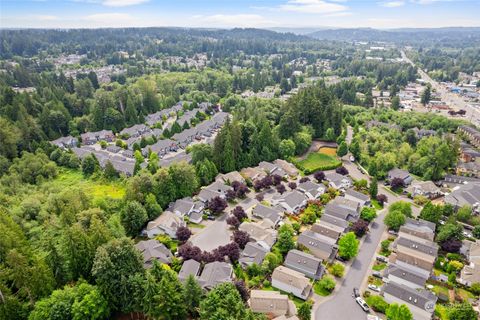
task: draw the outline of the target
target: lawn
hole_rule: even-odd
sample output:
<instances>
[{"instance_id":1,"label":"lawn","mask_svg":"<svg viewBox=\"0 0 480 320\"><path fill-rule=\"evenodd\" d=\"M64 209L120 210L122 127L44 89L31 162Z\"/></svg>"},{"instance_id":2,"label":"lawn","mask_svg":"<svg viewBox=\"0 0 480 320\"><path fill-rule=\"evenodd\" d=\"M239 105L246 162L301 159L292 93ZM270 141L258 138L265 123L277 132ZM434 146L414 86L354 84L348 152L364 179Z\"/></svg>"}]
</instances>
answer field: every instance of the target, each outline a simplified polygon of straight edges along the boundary
<instances>
[{"instance_id":1,"label":"lawn","mask_svg":"<svg viewBox=\"0 0 480 320\"><path fill-rule=\"evenodd\" d=\"M341 165L341 161L340 161L334 156L329 155L322 153L319 152L315 153L311 153L304 159L297 162L297 167L303 171L311 173L320 170L328 170L336 168Z\"/></svg>"},{"instance_id":2,"label":"lawn","mask_svg":"<svg viewBox=\"0 0 480 320\"><path fill-rule=\"evenodd\" d=\"M275 288L270 285L271 286L264 286L263 285L262 290L267 291L277 291L283 294L288 295L289 299L294 302L295 305L297 309L302 305L305 301L301 299L279 289Z\"/></svg>"},{"instance_id":3,"label":"lawn","mask_svg":"<svg viewBox=\"0 0 480 320\"><path fill-rule=\"evenodd\" d=\"M374 266L371 268L375 271L380 271L386 268L387 266L387 264L382 262L375 262Z\"/></svg>"},{"instance_id":4,"label":"lawn","mask_svg":"<svg viewBox=\"0 0 480 320\"><path fill-rule=\"evenodd\" d=\"M379 210L383 209L383 205L382 207L377 200L373 199L371 201L373 207L377 210Z\"/></svg>"},{"instance_id":5,"label":"lawn","mask_svg":"<svg viewBox=\"0 0 480 320\"><path fill-rule=\"evenodd\" d=\"M469 302L469 299L475 299L475 298L474 294L462 288L458 288L457 290L456 288L456 292L464 301Z\"/></svg>"}]
</instances>

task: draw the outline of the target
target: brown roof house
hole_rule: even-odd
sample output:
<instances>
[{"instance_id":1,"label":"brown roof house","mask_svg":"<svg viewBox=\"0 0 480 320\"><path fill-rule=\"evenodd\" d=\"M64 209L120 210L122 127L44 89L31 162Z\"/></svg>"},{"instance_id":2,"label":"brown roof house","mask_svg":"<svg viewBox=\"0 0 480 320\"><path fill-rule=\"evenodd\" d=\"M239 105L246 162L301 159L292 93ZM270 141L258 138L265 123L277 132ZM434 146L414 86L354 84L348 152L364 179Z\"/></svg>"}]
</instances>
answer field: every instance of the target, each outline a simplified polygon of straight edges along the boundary
<instances>
[{"instance_id":1,"label":"brown roof house","mask_svg":"<svg viewBox=\"0 0 480 320\"><path fill-rule=\"evenodd\" d=\"M411 195L412 197L419 196L424 196L430 199L434 199L441 196L442 194L441 190L431 181L425 181L423 182L413 182L405 191Z\"/></svg>"},{"instance_id":2,"label":"brown roof house","mask_svg":"<svg viewBox=\"0 0 480 320\"><path fill-rule=\"evenodd\" d=\"M398 237L394 244L396 251L396 263L401 266L404 264L409 264L419 270L418 271L422 273L426 272L430 273L432 269L438 253L438 245L435 243L427 240L416 238Z\"/></svg>"},{"instance_id":3,"label":"brown roof house","mask_svg":"<svg viewBox=\"0 0 480 320\"><path fill-rule=\"evenodd\" d=\"M338 226L331 223L325 221L321 221L321 223L316 223L312 225L311 230L314 232L333 239L333 240L337 241L344 231L344 228Z\"/></svg>"},{"instance_id":4,"label":"brown roof house","mask_svg":"<svg viewBox=\"0 0 480 320\"><path fill-rule=\"evenodd\" d=\"M309 298L312 288L312 286L309 279L305 277L302 273L283 266L279 266L273 271L272 276L272 286L285 292L290 293L299 298L305 300Z\"/></svg>"},{"instance_id":5,"label":"brown roof house","mask_svg":"<svg viewBox=\"0 0 480 320\"><path fill-rule=\"evenodd\" d=\"M299 170L292 164L286 161L281 159L278 159L273 162L274 164L282 169L292 178L294 178L298 176L299 172Z\"/></svg>"},{"instance_id":6,"label":"brown roof house","mask_svg":"<svg viewBox=\"0 0 480 320\"><path fill-rule=\"evenodd\" d=\"M309 250L312 255L323 260L329 261L333 261L337 253L338 249L336 244L336 240L333 239L314 232L310 230L306 230L300 234L297 240L298 244L303 246Z\"/></svg>"},{"instance_id":7,"label":"brown roof house","mask_svg":"<svg viewBox=\"0 0 480 320\"><path fill-rule=\"evenodd\" d=\"M141 241L134 246L142 253L144 261L144 268L152 268L154 261L157 261L164 264L168 264L171 263L173 255L169 249L163 244L156 240L148 240L144 241Z\"/></svg>"},{"instance_id":8,"label":"brown roof house","mask_svg":"<svg viewBox=\"0 0 480 320\"><path fill-rule=\"evenodd\" d=\"M177 229L181 226L186 226L186 222L175 214L169 211L165 211L158 217L156 219L149 222L145 230L146 235L150 238L154 238L156 236L160 234L166 234L172 238L176 238L176 233Z\"/></svg>"},{"instance_id":9,"label":"brown roof house","mask_svg":"<svg viewBox=\"0 0 480 320\"><path fill-rule=\"evenodd\" d=\"M290 316L296 314L296 308L294 303L288 299L288 296L276 291L252 290L250 293L250 299L248 303L252 311L256 313L261 313L266 314L271 317L285 316Z\"/></svg>"},{"instance_id":10,"label":"brown roof house","mask_svg":"<svg viewBox=\"0 0 480 320\"><path fill-rule=\"evenodd\" d=\"M399 237L403 237L410 238L414 237L426 240L434 241L436 226L434 223L424 220L420 219L416 220L411 218L407 218L405 224L399 228Z\"/></svg>"},{"instance_id":11,"label":"brown roof house","mask_svg":"<svg viewBox=\"0 0 480 320\"><path fill-rule=\"evenodd\" d=\"M260 245L269 251L275 243L277 239L277 231L271 228L273 225L267 219L262 221L254 222L244 222L239 226L239 230L246 232L252 240L256 241Z\"/></svg>"}]
</instances>

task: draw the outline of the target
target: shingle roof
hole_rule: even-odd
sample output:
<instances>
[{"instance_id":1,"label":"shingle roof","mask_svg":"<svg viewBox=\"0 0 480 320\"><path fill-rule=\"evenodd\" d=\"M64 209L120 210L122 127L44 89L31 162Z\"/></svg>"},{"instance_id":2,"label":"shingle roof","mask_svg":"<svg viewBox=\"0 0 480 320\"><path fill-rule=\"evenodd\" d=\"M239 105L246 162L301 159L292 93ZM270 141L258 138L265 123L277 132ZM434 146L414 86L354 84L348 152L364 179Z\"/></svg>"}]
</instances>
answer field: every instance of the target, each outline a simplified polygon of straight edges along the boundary
<instances>
[{"instance_id":1,"label":"shingle roof","mask_svg":"<svg viewBox=\"0 0 480 320\"><path fill-rule=\"evenodd\" d=\"M163 244L156 240L147 240L145 241L141 241L134 246L142 253L144 261L144 266L148 268L152 266L154 260L167 264L170 263L173 256L170 250Z\"/></svg>"},{"instance_id":2,"label":"shingle roof","mask_svg":"<svg viewBox=\"0 0 480 320\"><path fill-rule=\"evenodd\" d=\"M472 206L480 202L480 182L471 182L461 186L445 197L445 202L453 205L459 207L466 205Z\"/></svg>"},{"instance_id":3,"label":"shingle roof","mask_svg":"<svg viewBox=\"0 0 480 320\"><path fill-rule=\"evenodd\" d=\"M321 215L320 221L323 222L327 222L334 225L339 227L343 229L344 230L349 227L349 222L344 219L339 218L335 216L333 216L325 213Z\"/></svg>"},{"instance_id":4,"label":"shingle roof","mask_svg":"<svg viewBox=\"0 0 480 320\"><path fill-rule=\"evenodd\" d=\"M352 189L349 189L345 191L345 195L348 195L365 202L370 200L370 197L367 195L356 191Z\"/></svg>"},{"instance_id":5,"label":"shingle roof","mask_svg":"<svg viewBox=\"0 0 480 320\"><path fill-rule=\"evenodd\" d=\"M294 190L284 194L280 199L282 200L292 208L294 208L302 204L306 199L305 195L297 190Z\"/></svg>"},{"instance_id":6,"label":"shingle roof","mask_svg":"<svg viewBox=\"0 0 480 320\"><path fill-rule=\"evenodd\" d=\"M281 221L282 217L283 210L280 209L275 207L268 207L262 204L257 204L253 210L252 209L252 214L257 217L264 219L268 219L274 223L275 225L280 219Z\"/></svg>"},{"instance_id":7,"label":"shingle roof","mask_svg":"<svg viewBox=\"0 0 480 320\"><path fill-rule=\"evenodd\" d=\"M387 277L390 275L400 278L404 279L404 280L415 284L419 286L423 287L428 279L428 276L418 273L401 266L394 264L390 264L386 272L385 277Z\"/></svg>"},{"instance_id":8,"label":"shingle roof","mask_svg":"<svg viewBox=\"0 0 480 320\"><path fill-rule=\"evenodd\" d=\"M199 284L203 287L208 289L212 289L217 285L221 283L228 282L232 280L232 276L233 270L231 265L225 262L221 262L215 261L216 262L209 263L205 265L203 270L198 280Z\"/></svg>"},{"instance_id":9,"label":"shingle roof","mask_svg":"<svg viewBox=\"0 0 480 320\"><path fill-rule=\"evenodd\" d=\"M399 178L403 180L409 177L410 175L408 171L403 170L396 168L394 168L388 172L388 176L393 179L394 178Z\"/></svg>"},{"instance_id":10,"label":"shingle roof","mask_svg":"<svg viewBox=\"0 0 480 320\"><path fill-rule=\"evenodd\" d=\"M258 265L261 265L265 256L268 252L265 248L256 242L248 242L241 254L239 260L240 263L244 265L249 265L254 263Z\"/></svg>"},{"instance_id":11,"label":"shingle roof","mask_svg":"<svg viewBox=\"0 0 480 320\"><path fill-rule=\"evenodd\" d=\"M250 307L253 312L260 313L288 314L290 307L288 296L281 293L277 291L253 290L250 293Z\"/></svg>"},{"instance_id":12,"label":"shingle roof","mask_svg":"<svg viewBox=\"0 0 480 320\"><path fill-rule=\"evenodd\" d=\"M187 279L189 275L197 276L200 269L200 263L194 260L190 259L191 260L186 260L183 264L179 272L178 277L181 281L183 281Z\"/></svg>"},{"instance_id":13,"label":"shingle roof","mask_svg":"<svg viewBox=\"0 0 480 320\"><path fill-rule=\"evenodd\" d=\"M324 271L322 264L322 260L313 256L313 255L295 249L289 251L285 259L284 265L292 269L302 273L308 277L312 277L312 275L316 275L318 279L321 277Z\"/></svg>"},{"instance_id":14,"label":"shingle roof","mask_svg":"<svg viewBox=\"0 0 480 320\"><path fill-rule=\"evenodd\" d=\"M435 243L431 242L423 241L422 242L413 240L405 237L399 237L396 242L397 246L399 245L410 248L410 249L421 252L425 254L433 256L437 256L438 251L438 247Z\"/></svg>"},{"instance_id":15,"label":"shingle roof","mask_svg":"<svg viewBox=\"0 0 480 320\"><path fill-rule=\"evenodd\" d=\"M433 293L428 290L417 290L398 283L390 282L383 286L383 291L407 303L408 304L416 306L421 309L425 310L431 313L433 313L435 305L437 298Z\"/></svg>"}]
</instances>

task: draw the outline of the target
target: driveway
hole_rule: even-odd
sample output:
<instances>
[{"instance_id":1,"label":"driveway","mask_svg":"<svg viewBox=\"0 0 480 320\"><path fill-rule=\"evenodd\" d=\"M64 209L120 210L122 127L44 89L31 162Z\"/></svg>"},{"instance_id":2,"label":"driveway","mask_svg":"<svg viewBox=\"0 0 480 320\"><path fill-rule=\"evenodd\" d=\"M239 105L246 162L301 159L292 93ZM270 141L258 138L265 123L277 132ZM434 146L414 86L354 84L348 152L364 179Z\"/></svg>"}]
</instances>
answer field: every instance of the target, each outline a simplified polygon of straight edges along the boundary
<instances>
[{"instance_id":1,"label":"driveway","mask_svg":"<svg viewBox=\"0 0 480 320\"><path fill-rule=\"evenodd\" d=\"M323 320L341 320L345 319L352 320L366 320L366 313L360 307L352 297L353 289L361 287L363 281L367 276L371 263L374 258L376 250L386 228L383 222L384 215L386 210L383 210L372 224L369 232L360 248L359 254L355 259L352 264L338 291L328 300L319 305L314 312L314 319Z\"/></svg>"},{"instance_id":2,"label":"driveway","mask_svg":"<svg viewBox=\"0 0 480 320\"><path fill-rule=\"evenodd\" d=\"M232 234L230 230L230 226L226 223L226 219L227 215L225 213L199 232L190 238L190 242L194 245L205 251L210 252L220 246L225 245L231 242L230 238Z\"/></svg>"}]
</instances>

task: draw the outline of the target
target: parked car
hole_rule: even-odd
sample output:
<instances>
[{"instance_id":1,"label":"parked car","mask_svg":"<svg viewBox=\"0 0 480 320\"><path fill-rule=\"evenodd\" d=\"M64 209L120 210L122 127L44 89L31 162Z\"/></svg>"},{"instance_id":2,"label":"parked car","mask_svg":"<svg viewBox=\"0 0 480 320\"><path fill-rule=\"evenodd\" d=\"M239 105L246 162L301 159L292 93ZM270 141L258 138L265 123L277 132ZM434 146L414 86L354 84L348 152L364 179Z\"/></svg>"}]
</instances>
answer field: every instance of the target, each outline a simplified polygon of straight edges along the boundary
<instances>
[{"instance_id":1,"label":"parked car","mask_svg":"<svg viewBox=\"0 0 480 320\"><path fill-rule=\"evenodd\" d=\"M389 230L388 233L392 235L398 235L398 232L397 232L393 230Z\"/></svg>"},{"instance_id":2,"label":"parked car","mask_svg":"<svg viewBox=\"0 0 480 320\"><path fill-rule=\"evenodd\" d=\"M385 262L386 263L388 262L388 258L384 256L377 256L376 259L377 260L381 262Z\"/></svg>"},{"instance_id":3,"label":"parked car","mask_svg":"<svg viewBox=\"0 0 480 320\"><path fill-rule=\"evenodd\" d=\"M338 260L342 262L346 262L347 260L338 255L336 256L336 260Z\"/></svg>"},{"instance_id":4,"label":"parked car","mask_svg":"<svg viewBox=\"0 0 480 320\"><path fill-rule=\"evenodd\" d=\"M354 288L353 291L353 297L355 298L360 297L360 293L358 288Z\"/></svg>"},{"instance_id":5,"label":"parked car","mask_svg":"<svg viewBox=\"0 0 480 320\"><path fill-rule=\"evenodd\" d=\"M361 297L358 297L355 299L356 301L361 307L365 312L369 312L369 308L367 304Z\"/></svg>"},{"instance_id":6,"label":"parked car","mask_svg":"<svg viewBox=\"0 0 480 320\"><path fill-rule=\"evenodd\" d=\"M368 286L368 290L369 289L376 292L380 292L380 288L377 286L373 284L369 284Z\"/></svg>"},{"instance_id":7,"label":"parked car","mask_svg":"<svg viewBox=\"0 0 480 320\"><path fill-rule=\"evenodd\" d=\"M215 216L210 215L206 218L209 220L213 220L211 221L215 220Z\"/></svg>"},{"instance_id":8,"label":"parked car","mask_svg":"<svg viewBox=\"0 0 480 320\"><path fill-rule=\"evenodd\" d=\"M374 271L372 274L373 276L378 278L382 278L382 275L380 271Z\"/></svg>"}]
</instances>

